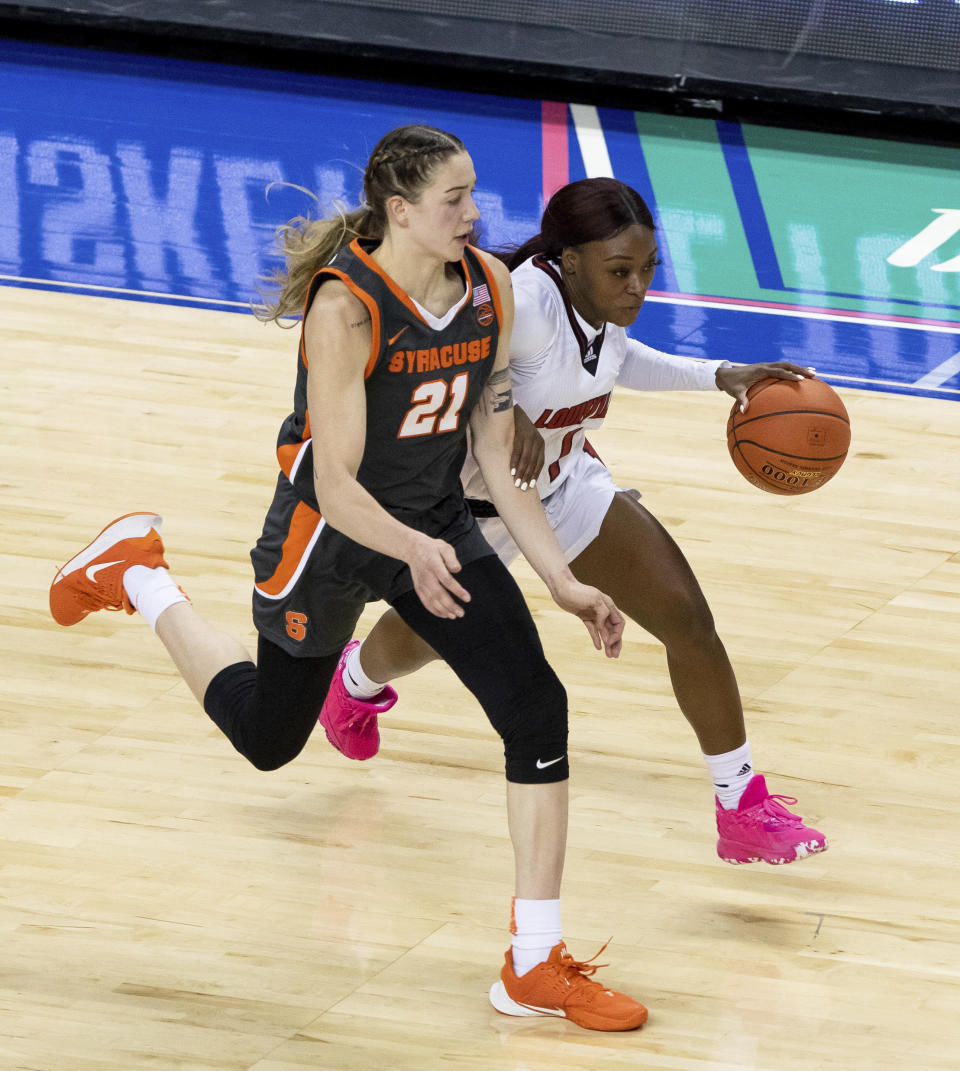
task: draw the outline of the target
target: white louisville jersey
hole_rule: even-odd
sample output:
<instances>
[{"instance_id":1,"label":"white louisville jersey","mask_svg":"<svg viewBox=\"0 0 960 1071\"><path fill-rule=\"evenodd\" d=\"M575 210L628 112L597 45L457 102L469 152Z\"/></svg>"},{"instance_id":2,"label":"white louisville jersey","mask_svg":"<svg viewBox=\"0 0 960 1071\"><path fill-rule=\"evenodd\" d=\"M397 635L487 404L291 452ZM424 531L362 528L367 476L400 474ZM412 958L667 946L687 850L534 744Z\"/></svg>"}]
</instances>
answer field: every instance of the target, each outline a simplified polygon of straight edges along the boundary
<instances>
[{"instance_id":1,"label":"white louisville jersey","mask_svg":"<svg viewBox=\"0 0 960 1071\"><path fill-rule=\"evenodd\" d=\"M510 371L514 403L522 408L541 433L545 442L544 467L536 483L541 498L546 498L564 482L579 452L590 448L585 433L602 425L616 384L637 390L716 389L715 370L728 362L702 360L663 353L629 338L623 328L607 323L598 330L586 322L574 308L566 292L557 263L537 255L518 266L512 273L516 310L511 346ZM468 456L462 477L467 497L487 500L488 493L472 454Z\"/></svg>"}]
</instances>

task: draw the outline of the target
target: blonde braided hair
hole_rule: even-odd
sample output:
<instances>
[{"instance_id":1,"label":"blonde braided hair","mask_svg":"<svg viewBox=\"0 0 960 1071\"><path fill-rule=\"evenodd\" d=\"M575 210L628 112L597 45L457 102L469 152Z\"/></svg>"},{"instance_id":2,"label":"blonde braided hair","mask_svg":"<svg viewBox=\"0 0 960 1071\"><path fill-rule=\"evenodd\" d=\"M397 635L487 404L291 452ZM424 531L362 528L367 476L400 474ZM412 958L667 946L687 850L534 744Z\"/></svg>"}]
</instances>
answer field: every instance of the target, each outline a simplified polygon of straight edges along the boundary
<instances>
[{"instance_id":1,"label":"blonde braided hair","mask_svg":"<svg viewBox=\"0 0 960 1071\"><path fill-rule=\"evenodd\" d=\"M430 126L416 124L397 128L382 137L372 151L365 170L363 183L365 204L350 211L339 208L334 216L317 220L299 215L276 230L276 244L284 256L286 267L275 271L265 279L272 292L255 311L260 319L271 323L300 315L310 282L317 271L330 262L337 252L357 237L382 240L387 225L386 201L397 194L413 203L417 201L436 167L452 156L466 150L462 141L454 135Z\"/></svg>"}]
</instances>

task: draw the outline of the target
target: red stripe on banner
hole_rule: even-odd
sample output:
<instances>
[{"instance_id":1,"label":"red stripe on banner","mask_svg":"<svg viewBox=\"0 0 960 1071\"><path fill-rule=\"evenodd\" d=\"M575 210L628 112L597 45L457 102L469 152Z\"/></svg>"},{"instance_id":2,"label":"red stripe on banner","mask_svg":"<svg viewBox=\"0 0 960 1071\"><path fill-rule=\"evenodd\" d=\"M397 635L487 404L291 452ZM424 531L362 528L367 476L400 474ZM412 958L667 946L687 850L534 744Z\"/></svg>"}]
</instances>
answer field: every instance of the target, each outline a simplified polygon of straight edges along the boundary
<instances>
[{"instance_id":1,"label":"red stripe on banner","mask_svg":"<svg viewBox=\"0 0 960 1071\"><path fill-rule=\"evenodd\" d=\"M544 207L552 194L569 182L568 125L568 108L566 102L542 101L541 107L542 119L542 189Z\"/></svg>"}]
</instances>

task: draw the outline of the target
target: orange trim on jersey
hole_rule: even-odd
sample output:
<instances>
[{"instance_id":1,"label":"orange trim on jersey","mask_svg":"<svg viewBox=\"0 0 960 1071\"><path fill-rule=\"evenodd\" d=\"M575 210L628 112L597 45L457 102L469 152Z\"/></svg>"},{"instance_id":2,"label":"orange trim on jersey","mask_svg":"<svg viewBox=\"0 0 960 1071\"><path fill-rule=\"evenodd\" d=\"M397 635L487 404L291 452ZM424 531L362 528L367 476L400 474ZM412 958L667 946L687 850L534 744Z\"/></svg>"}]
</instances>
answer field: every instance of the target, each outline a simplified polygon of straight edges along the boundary
<instances>
[{"instance_id":1,"label":"orange trim on jersey","mask_svg":"<svg viewBox=\"0 0 960 1071\"><path fill-rule=\"evenodd\" d=\"M322 515L301 501L295 508L290 523L287 536L282 546L280 561L273 575L266 582L259 583L255 586L266 595L275 596L281 593L299 568L309 544L322 520Z\"/></svg>"},{"instance_id":2,"label":"orange trim on jersey","mask_svg":"<svg viewBox=\"0 0 960 1071\"><path fill-rule=\"evenodd\" d=\"M286 443L277 447L276 454L282 472L289 478L291 470L304 443L310 440L312 436L309 411L305 411L304 429L300 441L296 443Z\"/></svg>"},{"instance_id":3,"label":"orange trim on jersey","mask_svg":"<svg viewBox=\"0 0 960 1071\"><path fill-rule=\"evenodd\" d=\"M484 275L491 293L498 324L498 328L502 328L503 324L503 314L502 305L499 288L491 270L489 268L479 250L472 246L468 246L476 256Z\"/></svg>"},{"instance_id":4,"label":"orange trim on jersey","mask_svg":"<svg viewBox=\"0 0 960 1071\"><path fill-rule=\"evenodd\" d=\"M278 446L276 453L281 470L285 476L289 477L294 464L299 453L303 447L304 440L298 443L290 443Z\"/></svg>"},{"instance_id":5,"label":"orange trim on jersey","mask_svg":"<svg viewBox=\"0 0 960 1071\"><path fill-rule=\"evenodd\" d=\"M367 267L378 275L397 299L422 323L429 327L427 323L408 295L398 285L360 245L360 239L354 239L350 244L350 249Z\"/></svg>"},{"instance_id":6,"label":"orange trim on jersey","mask_svg":"<svg viewBox=\"0 0 960 1071\"><path fill-rule=\"evenodd\" d=\"M371 347L364 373L366 379L372 372L380 351L380 340L381 330L380 311L373 297L359 286L352 278L340 269L329 267L322 270L325 274L334 276L344 283L353 295L363 302L371 316Z\"/></svg>"},{"instance_id":7,"label":"orange trim on jersey","mask_svg":"<svg viewBox=\"0 0 960 1071\"><path fill-rule=\"evenodd\" d=\"M310 304L315 296L314 283L317 277L323 269L319 269L312 277L308 285L301 315L300 357L305 369L309 368L305 350L305 328L307 315Z\"/></svg>"}]
</instances>

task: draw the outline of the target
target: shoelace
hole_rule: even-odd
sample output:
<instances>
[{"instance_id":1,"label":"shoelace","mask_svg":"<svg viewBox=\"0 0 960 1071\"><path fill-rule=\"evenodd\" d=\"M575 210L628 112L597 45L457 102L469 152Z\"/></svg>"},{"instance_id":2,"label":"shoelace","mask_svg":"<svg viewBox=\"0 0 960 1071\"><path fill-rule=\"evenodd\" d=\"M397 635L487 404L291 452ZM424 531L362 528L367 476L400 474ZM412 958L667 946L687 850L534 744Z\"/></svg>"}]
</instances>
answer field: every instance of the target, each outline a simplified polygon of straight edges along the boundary
<instances>
[{"instance_id":1,"label":"shoelace","mask_svg":"<svg viewBox=\"0 0 960 1071\"><path fill-rule=\"evenodd\" d=\"M371 719L377 715L374 711L365 710L361 710L352 717L346 724L347 728L352 729L358 725L357 731L362 733L366 729Z\"/></svg>"},{"instance_id":2,"label":"shoelace","mask_svg":"<svg viewBox=\"0 0 960 1071\"><path fill-rule=\"evenodd\" d=\"M789 811L786 805L797 805L798 798L775 794L771 794L766 797L760 805L767 816L781 824L791 826L799 826L803 823L801 817Z\"/></svg>"},{"instance_id":3,"label":"shoelace","mask_svg":"<svg viewBox=\"0 0 960 1071\"><path fill-rule=\"evenodd\" d=\"M101 609L111 611L119 611L123 609L122 601L115 603L104 604L101 598L78 589L75 593L75 599L81 609L87 612L93 612Z\"/></svg>"},{"instance_id":4,"label":"shoelace","mask_svg":"<svg viewBox=\"0 0 960 1071\"><path fill-rule=\"evenodd\" d=\"M568 985L582 988L594 995L607 989L599 983L593 980L591 975L608 964L594 964L593 962L605 950L609 943L609 938L595 955L584 961L578 961L568 952L565 945L558 964Z\"/></svg>"}]
</instances>

